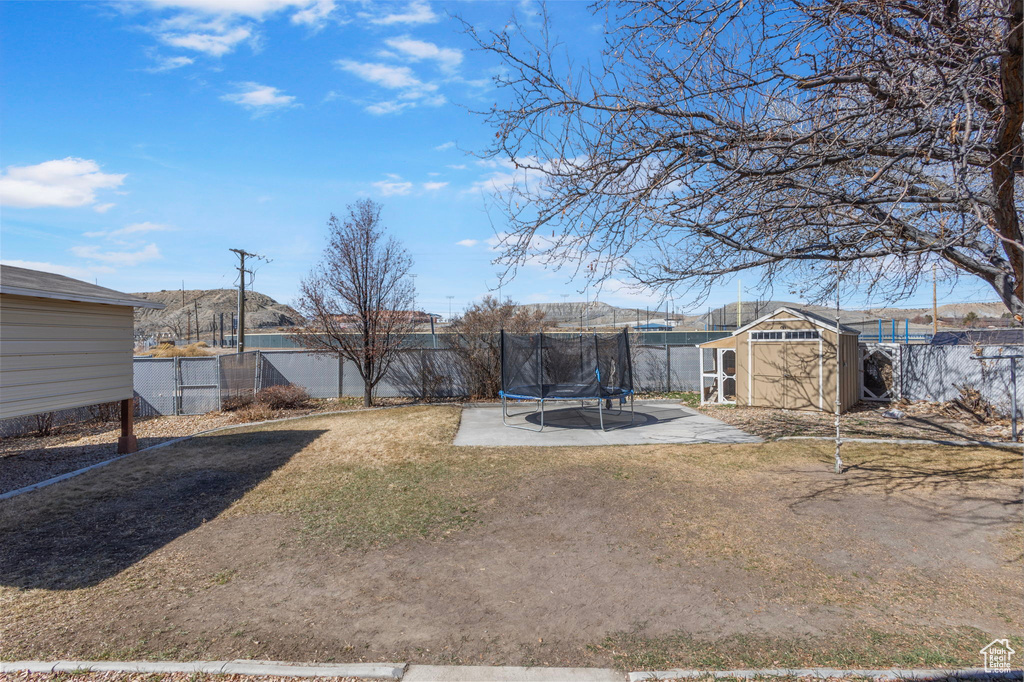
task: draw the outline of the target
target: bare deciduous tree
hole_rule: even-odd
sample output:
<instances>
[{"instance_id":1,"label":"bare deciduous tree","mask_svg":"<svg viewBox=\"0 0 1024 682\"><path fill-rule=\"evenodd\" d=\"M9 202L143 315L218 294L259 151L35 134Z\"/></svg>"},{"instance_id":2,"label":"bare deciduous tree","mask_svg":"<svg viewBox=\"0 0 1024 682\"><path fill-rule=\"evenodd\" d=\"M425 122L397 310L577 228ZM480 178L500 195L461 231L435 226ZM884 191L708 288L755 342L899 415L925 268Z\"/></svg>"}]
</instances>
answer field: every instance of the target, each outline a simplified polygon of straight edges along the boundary
<instances>
[{"instance_id":1,"label":"bare deciduous tree","mask_svg":"<svg viewBox=\"0 0 1024 682\"><path fill-rule=\"evenodd\" d=\"M754 269L766 284L799 281L808 297L819 300L834 292L837 262L843 279L865 292L892 299L913 290L927 263L937 263L953 278L967 274L984 280L1015 315L1024 314L1024 241L1022 237L1022 125L1024 121L1024 0L701 0L610 2L594 7L606 17L606 46L597 65L574 64L551 35L546 15L539 34L519 25L489 35L465 30L508 67L497 83L508 96L485 113L497 132L488 156L506 160L517 182L501 195L512 226L503 241L505 263L512 269L530 259L575 264L599 279L623 270L643 283L670 288L685 286L700 293L740 271Z\"/></svg>"},{"instance_id":2,"label":"bare deciduous tree","mask_svg":"<svg viewBox=\"0 0 1024 682\"><path fill-rule=\"evenodd\" d=\"M492 296L486 296L482 301L471 306L461 315L452 321L451 330L455 336L453 347L464 364L471 394L477 397L496 398L501 387L501 363L500 330L517 334L532 333L547 327L543 311L524 308L511 301L500 302Z\"/></svg>"},{"instance_id":3,"label":"bare deciduous tree","mask_svg":"<svg viewBox=\"0 0 1024 682\"><path fill-rule=\"evenodd\" d=\"M307 348L331 351L354 363L364 383L364 406L371 406L374 388L386 374L394 360L404 337L414 330L414 288L410 274L412 260L400 243L387 235L381 220L381 205L365 198L348 207L349 214L344 223L332 214L328 222L328 244L320 261L301 283L296 307L305 319L305 324L294 337Z\"/></svg>"}]
</instances>

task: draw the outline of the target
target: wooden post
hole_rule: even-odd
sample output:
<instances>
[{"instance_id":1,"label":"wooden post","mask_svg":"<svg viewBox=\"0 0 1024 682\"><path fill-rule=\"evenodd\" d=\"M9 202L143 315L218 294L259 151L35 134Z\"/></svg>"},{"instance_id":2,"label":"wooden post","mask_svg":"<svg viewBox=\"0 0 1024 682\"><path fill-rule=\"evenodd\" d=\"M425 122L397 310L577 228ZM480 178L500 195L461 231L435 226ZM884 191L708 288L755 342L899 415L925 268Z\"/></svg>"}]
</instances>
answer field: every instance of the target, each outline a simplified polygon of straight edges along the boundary
<instances>
[{"instance_id":1,"label":"wooden post","mask_svg":"<svg viewBox=\"0 0 1024 682\"><path fill-rule=\"evenodd\" d=\"M117 450L117 454L128 454L137 451L137 440L134 434L134 398L121 400L121 434L118 440Z\"/></svg>"}]
</instances>

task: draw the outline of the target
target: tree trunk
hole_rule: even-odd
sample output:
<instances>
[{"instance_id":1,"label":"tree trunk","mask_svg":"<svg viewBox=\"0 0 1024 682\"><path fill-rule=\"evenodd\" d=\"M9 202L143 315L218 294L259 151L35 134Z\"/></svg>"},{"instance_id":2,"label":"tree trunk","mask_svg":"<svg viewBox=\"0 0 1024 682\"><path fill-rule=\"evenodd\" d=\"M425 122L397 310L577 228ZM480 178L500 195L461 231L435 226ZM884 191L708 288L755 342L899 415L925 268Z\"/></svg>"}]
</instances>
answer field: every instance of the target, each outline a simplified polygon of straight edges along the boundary
<instances>
[{"instance_id":1,"label":"tree trunk","mask_svg":"<svg viewBox=\"0 0 1024 682\"><path fill-rule=\"evenodd\" d=\"M372 406L372 386L368 383L364 381L364 389L363 406L367 408Z\"/></svg>"}]
</instances>

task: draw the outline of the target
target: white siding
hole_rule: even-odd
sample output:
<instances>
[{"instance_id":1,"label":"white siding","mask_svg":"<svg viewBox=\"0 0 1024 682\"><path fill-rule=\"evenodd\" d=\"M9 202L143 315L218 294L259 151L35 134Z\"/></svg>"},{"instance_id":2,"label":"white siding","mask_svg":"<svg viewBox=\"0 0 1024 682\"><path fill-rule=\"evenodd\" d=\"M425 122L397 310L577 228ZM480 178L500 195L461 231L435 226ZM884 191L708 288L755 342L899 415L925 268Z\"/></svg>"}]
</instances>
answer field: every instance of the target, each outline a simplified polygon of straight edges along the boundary
<instances>
[{"instance_id":1,"label":"white siding","mask_svg":"<svg viewBox=\"0 0 1024 682\"><path fill-rule=\"evenodd\" d=\"M125 399L133 397L132 378L133 312L131 307L67 301L11 295L0 295L0 419Z\"/></svg>"}]
</instances>

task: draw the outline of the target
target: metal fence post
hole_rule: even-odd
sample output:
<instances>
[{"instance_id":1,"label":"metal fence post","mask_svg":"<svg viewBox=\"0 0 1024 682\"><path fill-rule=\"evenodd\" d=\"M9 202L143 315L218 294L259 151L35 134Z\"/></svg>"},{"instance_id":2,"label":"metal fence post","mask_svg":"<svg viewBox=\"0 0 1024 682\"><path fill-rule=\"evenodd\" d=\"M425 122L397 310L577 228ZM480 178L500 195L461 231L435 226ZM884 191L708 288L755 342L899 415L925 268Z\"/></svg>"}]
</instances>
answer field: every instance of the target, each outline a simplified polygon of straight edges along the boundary
<instances>
[{"instance_id":1,"label":"metal fence post","mask_svg":"<svg viewBox=\"0 0 1024 682\"><path fill-rule=\"evenodd\" d=\"M262 356L260 350L255 350L255 357L253 399L255 399L260 389L262 362Z\"/></svg>"},{"instance_id":2,"label":"metal fence post","mask_svg":"<svg viewBox=\"0 0 1024 682\"><path fill-rule=\"evenodd\" d=\"M340 400L345 394L345 356L338 352L338 399Z\"/></svg>"},{"instance_id":3,"label":"metal fence post","mask_svg":"<svg viewBox=\"0 0 1024 682\"><path fill-rule=\"evenodd\" d=\"M174 398L173 403L174 404L173 413L176 416L180 414L181 400L181 380L180 357L174 357L173 370L174 380L173 391Z\"/></svg>"},{"instance_id":4,"label":"metal fence post","mask_svg":"<svg viewBox=\"0 0 1024 682\"><path fill-rule=\"evenodd\" d=\"M223 389L222 383L221 360L221 356L217 354L216 359L217 391L217 399L218 411L223 411L222 391Z\"/></svg>"},{"instance_id":5,"label":"metal fence post","mask_svg":"<svg viewBox=\"0 0 1024 682\"><path fill-rule=\"evenodd\" d=\"M665 344L666 360L666 392L671 392L671 360L670 347L668 343Z\"/></svg>"}]
</instances>

